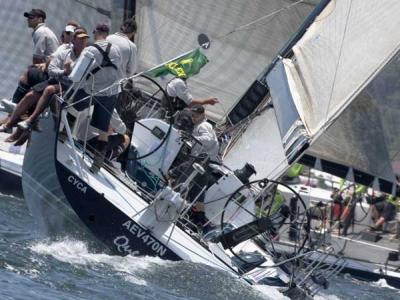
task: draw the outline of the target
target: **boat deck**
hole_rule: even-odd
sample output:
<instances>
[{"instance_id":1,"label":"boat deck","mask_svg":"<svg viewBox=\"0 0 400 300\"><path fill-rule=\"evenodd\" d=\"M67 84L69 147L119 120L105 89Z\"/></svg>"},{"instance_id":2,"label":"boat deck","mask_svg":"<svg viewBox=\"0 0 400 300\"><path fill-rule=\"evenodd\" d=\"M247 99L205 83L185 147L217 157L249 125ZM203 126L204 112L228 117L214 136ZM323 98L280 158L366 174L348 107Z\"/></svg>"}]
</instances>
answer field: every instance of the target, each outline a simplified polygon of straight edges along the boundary
<instances>
[{"instance_id":1,"label":"boat deck","mask_svg":"<svg viewBox=\"0 0 400 300\"><path fill-rule=\"evenodd\" d=\"M346 237L335 234L332 234L332 244L336 244L340 245L337 250L341 249L344 256L362 261L373 262L378 264L385 265L389 252L400 250L400 239L396 238L395 234L391 233L384 233L380 231L372 233L377 235L379 239L375 242L367 239L361 233L370 230L364 227L365 228L355 228L354 233L350 230ZM390 261L387 263L395 268L400 268L400 260L398 261Z\"/></svg>"},{"instance_id":2,"label":"boat deck","mask_svg":"<svg viewBox=\"0 0 400 300\"><path fill-rule=\"evenodd\" d=\"M4 133L0 133L0 169L9 173L19 176L21 176L23 159L25 151L26 145L17 147L12 144L3 141L10 135ZM0 111L0 119L3 119L6 115Z\"/></svg>"}]
</instances>

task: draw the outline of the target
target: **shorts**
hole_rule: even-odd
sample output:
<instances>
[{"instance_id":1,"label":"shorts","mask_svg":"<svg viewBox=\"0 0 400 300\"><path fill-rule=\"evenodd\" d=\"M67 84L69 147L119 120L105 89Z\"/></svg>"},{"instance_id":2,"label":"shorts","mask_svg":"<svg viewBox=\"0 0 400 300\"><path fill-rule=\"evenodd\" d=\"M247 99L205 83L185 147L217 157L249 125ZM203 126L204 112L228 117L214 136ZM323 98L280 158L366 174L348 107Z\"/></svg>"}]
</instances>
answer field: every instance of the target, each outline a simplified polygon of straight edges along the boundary
<instances>
[{"instance_id":1,"label":"shorts","mask_svg":"<svg viewBox=\"0 0 400 300\"><path fill-rule=\"evenodd\" d=\"M385 201L381 201L374 204L374 205L376 209L379 212L380 216L383 212L385 208L386 204L386 202Z\"/></svg>"},{"instance_id":2,"label":"shorts","mask_svg":"<svg viewBox=\"0 0 400 300\"><path fill-rule=\"evenodd\" d=\"M56 79L52 78L48 78L50 79L41 82L37 84L32 87L32 90L38 93L43 93L43 92L47 86L52 85L59 84L59 83ZM67 90L68 86L61 84L61 87L63 91Z\"/></svg>"},{"instance_id":3,"label":"shorts","mask_svg":"<svg viewBox=\"0 0 400 300\"><path fill-rule=\"evenodd\" d=\"M92 118L90 125L102 131L107 132L109 126L113 111L116 105L117 101L118 95L114 95L110 96L93 96L92 100L92 104L94 107ZM81 111L89 107L91 98L87 96L89 96L83 89L79 89L76 93L73 100L74 104L73 106L76 110ZM85 98L88 98L81 102L81 99Z\"/></svg>"},{"instance_id":4,"label":"shorts","mask_svg":"<svg viewBox=\"0 0 400 300\"><path fill-rule=\"evenodd\" d=\"M73 99L73 103L76 103L72 106L78 111L82 111L87 108L88 108L90 103L90 99L89 94L86 93L83 89L79 89L75 94ZM66 94L66 98L68 99L74 92L72 89L67 96ZM86 98L87 96L87 99L80 101L81 99Z\"/></svg>"},{"instance_id":5,"label":"shorts","mask_svg":"<svg viewBox=\"0 0 400 300\"><path fill-rule=\"evenodd\" d=\"M117 95L110 96L93 96L94 108L91 123L92 126L106 133L108 130L112 114L117 102Z\"/></svg>"},{"instance_id":6,"label":"shorts","mask_svg":"<svg viewBox=\"0 0 400 300\"><path fill-rule=\"evenodd\" d=\"M394 219L396 215L396 208L393 204L386 202L383 210L382 217L385 219L385 223L386 222L394 220Z\"/></svg>"},{"instance_id":7,"label":"shorts","mask_svg":"<svg viewBox=\"0 0 400 300\"><path fill-rule=\"evenodd\" d=\"M27 73L27 77L28 85L31 87L35 86L37 84L47 80L49 78L47 72L44 72L40 70L40 69L33 65L32 65L28 67Z\"/></svg>"}]
</instances>

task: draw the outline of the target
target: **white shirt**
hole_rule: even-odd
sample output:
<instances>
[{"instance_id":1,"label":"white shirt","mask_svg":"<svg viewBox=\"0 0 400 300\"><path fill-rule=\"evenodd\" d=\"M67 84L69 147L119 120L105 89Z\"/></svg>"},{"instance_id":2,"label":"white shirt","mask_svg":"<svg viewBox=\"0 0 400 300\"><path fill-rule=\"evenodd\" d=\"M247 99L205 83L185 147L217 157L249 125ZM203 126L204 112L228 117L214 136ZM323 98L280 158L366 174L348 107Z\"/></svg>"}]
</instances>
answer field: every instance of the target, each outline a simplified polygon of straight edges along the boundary
<instances>
[{"instance_id":1,"label":"white shirt","mask_svg":"<svg viewBox=\"0 0 400 300\"><path fill-rule=\"evenodd\" d=\"M122 60L120 72L120 79L133 76L136 71L136 67L137 67L136 63L137 49L136 45L123 33L117 32L117 33L107 36L106 40L112 44L118 47L121 55L121 60Z\"/></svg>"},{"instance_id":2,"label":"white shirt","mask_svg":"<svg viewBox=\"0 0 400 300\"><path fill-rule=\"evenodd\" d=\"M179 78L174 78L174 79L170 81L167 85L166 90L168 95L173 98L177 97L183 101L189 106L191 103L193 98L187 87L187 85L184 80L183 80Z\"/></svg>"},{"instance_id":3,"label":"white shirt","mask_svg":"<svg viewBox=\"0 0 400 300\"><path fill-rule=\"evenodd\" d=\"M32 34L33 44L34 42L33 53L33 58L38 59L45 61L49 58L49 56L57 50L59 43L57 38L53 31L49 28L43 23L41 23L35 28Z\"/></svg>"},{"instance_id":4,"label":"white shirt","mask_svg":"<svg viewBox=\"0 0 400 300\"><path fill-rule=\"evenodd\" d=\"M196 142L191 151L191 155L198 155L202 153L207 153L211 161L219 161L218 153L219 151L219 143L215 132L211 124L205 120L199 124L195 125L192 133L193 137L201 143L201 146Z\"/></svg>"}]
</instances>

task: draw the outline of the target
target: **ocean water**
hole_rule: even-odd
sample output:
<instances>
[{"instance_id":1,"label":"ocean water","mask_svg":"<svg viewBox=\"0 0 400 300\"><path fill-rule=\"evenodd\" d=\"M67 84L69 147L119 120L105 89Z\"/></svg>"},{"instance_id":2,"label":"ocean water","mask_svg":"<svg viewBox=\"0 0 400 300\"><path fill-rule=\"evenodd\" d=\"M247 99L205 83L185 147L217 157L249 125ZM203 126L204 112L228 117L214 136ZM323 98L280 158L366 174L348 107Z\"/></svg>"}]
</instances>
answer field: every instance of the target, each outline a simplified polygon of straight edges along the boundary
<instances>
[{"instance_id":1,"label":"ocean water","mask_svg":"<svg viewBox=\"0 0 400 300\"><path fill-rule=\"evenodd\" d=\"M207 300L216 299L288 299L273 288L266 286L249 286L225 273L203 265L186 262L171 262L152 257L112 256L89 248L90 240L78 240L63 235L50 239L36 229L35 220L31 217L20 192L7 183L6 188L0 185L0 299L152 299L156 300L201 299ZM367 283L355 280L345 274L332 281L329 289L322 292L316 299L327 299L331 300L342 299L400 299L400 291L388 287L385 282ZM4 182L4 178L0 178L0 182Z\"/></svg>"}]
</instances>

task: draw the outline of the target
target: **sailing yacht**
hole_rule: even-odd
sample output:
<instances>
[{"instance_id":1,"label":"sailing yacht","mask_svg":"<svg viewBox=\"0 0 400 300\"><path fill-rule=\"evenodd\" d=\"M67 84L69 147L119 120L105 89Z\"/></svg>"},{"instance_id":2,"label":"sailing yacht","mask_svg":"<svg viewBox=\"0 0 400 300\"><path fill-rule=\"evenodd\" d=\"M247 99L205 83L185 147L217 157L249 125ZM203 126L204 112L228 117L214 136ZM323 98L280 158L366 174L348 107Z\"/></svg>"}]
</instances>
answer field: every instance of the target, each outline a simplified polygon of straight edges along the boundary
<instances>
[{"instance_id":1,"label":"sailing yacht","mask_svg":"<svg viewBox=\"0 0 400 300\"><path fill-rule=\"evenodd\" d=\"M252 239L262 233L270 241L287 219L288 213L284 207L257 215L258 203L269 201L269 181L245 182L249 179L223 165L211 166L214 180L208 190L204 185L194 201L203 193L205 197L206 214L210 228L206 232L204 224L199 228L188 215L193 205L188 199L188 193L195 177L204 174L205 170L200 162L194 162L187 179L176 186L171 186L165 177L170 169L189 158L187 150L193 142L193 138L185 135L169 121L158 118L157 108L161 101L160 95L166 98L165 91L155 81L139 74L132 78L135 88L139 88L141 96L135 99L137 119L132 133L131 151L135 153L132 158L128 157L126 174L112 164L103 166L96 174L89 170L93 158L86 140L80 137L80 122L88 117L75 112L69 99L59 98L61 109L53 118L44 119L42 132L32 136L32 142L25 157L23 181L24 186L43 185L47 191L61 191L63 202L68 203L82 223L116 255L156 255L164 259L189 261L211 265L243 279L250 284L268 284L282 287L284 292L294 299L299 292L304 297L314 296L321 288L327 288L328 279L342 269L342 265L322 268L310 262L300 269L298 263L313 252L302 252L302 246L290 256L277 255L262 248L257 240ZM49 158L45 161L36 158L41 150L43 140L54 142L53 146L40 154ZM84 59L74 67L73 74L78 74L80 69L87 70ZM81 74L80 79L70 77L78 86L86 74ZM303 215L295 218L300 224L308 218ZM71 124L68 117L74 114L75 122ZM153 83L158 87L154 92L150 87ZM43 162L39 171L34 165ZM29 187L25 197L30 198ZM147 4L142 13L146 15ZM157 12L156 4L151 10ZM217 12L224 13L221 7Z\"/></svg>"},{"instance_id":2,"label":"sailing yacht","mask_svg":"<svg viewBox=\"0 0 400 300\"><path fill-rule=\"evenodd\" d=\"M271 186L293 162L301 159L326 171L347 173L342 177L354 177L354 181L367 185L378 185L381 190L392 193L396 185L393 164L397 157L395 116L397 111L387 88L379 90L379 97L368 94L369 103L378 105L393 104L385 109L387 120L376 114L376 105L366 105L361 96L396 55L400 40L397 34L399 3L389 0L378 3L371 1L322 1L267 69L261 70L267 65L278 49L268 56L267 44L272 44L278 32L268 30L270 23L288 12L307 13L316 5L308 1L274 1L279 8L268 13L261 10L262 5L251 7L239 1L231 2L232 15L225 19L227 3L174 1L186 14L169 10L170 3L137 1L140 34L137 38L138 48L147 49L138 56L144 70L163 61L163 55L173 57L199 33L207 32L213 45L207 54L211 62L209 71L190 79L190 85L199 93L214 94L223 100L223 106L209 109L209 117L223 129L221 136L227 140L224 150L224 161L229 168L222 170L215 186L207 191L209 203L222 197L227 204L207 211L209 219L220 216L218 232L209 240L185 225L186 199L177 191L169 189L162 175L164 166L170 167L183 147L175 142L180 134L169 123L153 117L144 117L135 128L151 128L147 131L135 132L133 136L144 143L134 145L141 157L151 153L143 166L147 180L122 173L113 167L102 168L97 175L87 171L92 159L77 138L66 117L68 105L59 114L59 124L48 118L43 132L32 137L32 145L27 152L24 168L31 185L37 183L58 191L80 219L96 236L117 253L124 254L158 255L172 260L185 259L214 266L244 277L251 283L272 282L290 286L294 283L311 296L328 284L326 279L345 268L342 258L329 251L304 251L309 232L301 233L293 258L279 259L279 255L268 249L267 244L272 245L276 231L285 229L285 213L281 210L274 211L271 198ZM48 135L54 143L48 150L50 157L43 166L51 179L44 185L32 158L40 151L40 136ZM256 166L257 177L248 187L230 170L240 169L246 162ZM369 135L365 140L365 121L375 121L387 136ZM364 111L371 112L376 119L354 120L354 115L363 116ZM296 215L295 221L302 225L306 222L307 214ZM67 139L59 138L59 130L66 129ZM240 256L240 251L257 262L252 263ZM165 166L161 150L171 158ZM374 148L358 142L374 141ZM243 25L237 25L237 15L242 17ZM149 183L155 183L155 190L148 190ZM169 142L178 150L169 152ZM295 272L287 272L290 267L299 266ZM202 173L202 168L195 166L195 172ZM257 216L257 209L268 212ZM329 255L335 258L333 262L326 261ZM174 28L173 38L166 39ZM153 153L155 143L161 146ZM230 230L224 228L228 219ZM228 65L231 71L224 72Z\"/></svg>"}]
</instances>

